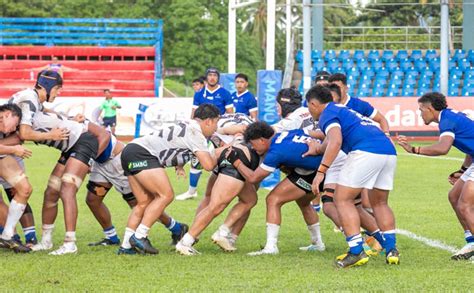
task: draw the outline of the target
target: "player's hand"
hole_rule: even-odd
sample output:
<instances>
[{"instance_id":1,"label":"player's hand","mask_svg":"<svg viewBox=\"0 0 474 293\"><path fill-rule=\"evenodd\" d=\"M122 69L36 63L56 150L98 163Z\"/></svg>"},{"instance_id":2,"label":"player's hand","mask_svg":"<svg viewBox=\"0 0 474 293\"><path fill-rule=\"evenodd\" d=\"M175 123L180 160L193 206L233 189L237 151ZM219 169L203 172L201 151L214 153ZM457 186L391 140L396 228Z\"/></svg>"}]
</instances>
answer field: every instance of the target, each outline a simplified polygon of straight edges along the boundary
<instances>
[{"instance_id":1,"label":"player's hand","mask_svg":"<svg viewBox=\"0 0 474 293\"><path fill-rule=\"evenodd\" d=\"M312 185L312 187L313 195L314 193L317 197L319 194L319 187L322 182L323 182L325 175L324 173L318 172L317 173L314 179Z\"/></svg>"},{"instance_id":2,"label":"player's hand","mask_svg":"<svg viewBox=\"0 0 474 293\"><path fill-rule=\"evenodd\" d=\"M226 158L236 169L242 163L236 150L231 147L230 146L226 153Z\"/></svg>"},{"instance_id":3,"label":"player's hand","mask_svg":"<svg viewBox=\"0 0 474 293\"><path fill-rule=\"evenodd\" d=\"M70 131L65 128L53 128L50 132L49 131L50 135L51 140L57 141L62 140L66 140L68 139L70 134L69 132Z\"/></svg>"},{"instance_id":4,"label":"player's hand","mask_svg":"<svg viewBox=\"0 0 474 293\"><path fill-rule=\"evenodd\" d=\"M454 185L457 181L463 174L464 172L465 171L461 169L451 173L448 177L448 182L452 185Z\"/></svg>"},{"instance_id":5,"label":"player's hand","mask_svg":"<svg viewBox=\"0 0 474 293\"><path fill-rule=\"evenodd\" d=\"M85 116L82 114L76 114L73 119L75 121L81 123L85 121Z\"/></svg>"},{"instance_id":6,"label":"player's hand","mask_svg":"<svg viewBox=\"0 0 474 293\"><path fill-rule=\"evenodd\" d=\"M186 173L183 167L181 166L176 166L175 169L176 175L179 181L181 179L186 179Z\"/></svg>"},{"instance_id":7,"label":"player's hand","mask_svg":"<svg viewBox=\"0 0 474 293\"><path fill-rule=\"evenodd\" d=\"M309 139L311 140L307 140L306 143L308 146L308 151L303 154L302 157L304 157L316 155L320 154L321 147L321 143L313 139Z\"/></svg>"},{"instance_id":8,"label":"player's hand","mask_svg":"<svg viewBox=\"0 0 474 293\"><path fill-rule=\"evenodd\" d=\"M407 151L407 152L412 153L412 147L408 142L406 136L400 135L397 138L398 143L401 147Z\"/></svg>"},{"instance_id":9,"label":"player's hand","mask_svg":"<svg viewBox=\"0 0 474 293\"><path fill-rule=\"evenodd\" d=\"M21 145L17 145L12 147L14 148L13 155L14 155L21 158L27 158L31 157L32 153L32 152Z\"/></svg>"},{"instance_id":10,"label":"player's hand","mask_svg":"<svg viewBox=\"0 0 474 293\"><path fill-rule=\"evenodd\" d=\"M116 110L118 108L115 106L111 106L111 109Z\"/></svg>"}]
</instances>

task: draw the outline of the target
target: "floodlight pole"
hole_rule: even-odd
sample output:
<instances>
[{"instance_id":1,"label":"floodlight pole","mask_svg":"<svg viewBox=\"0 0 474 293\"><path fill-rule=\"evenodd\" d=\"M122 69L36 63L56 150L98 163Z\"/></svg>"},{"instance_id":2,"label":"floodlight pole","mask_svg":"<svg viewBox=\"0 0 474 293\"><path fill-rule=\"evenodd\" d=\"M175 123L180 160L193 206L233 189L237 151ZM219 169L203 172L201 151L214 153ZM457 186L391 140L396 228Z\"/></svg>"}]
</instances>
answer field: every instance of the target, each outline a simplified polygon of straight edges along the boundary
<instances>
[{"instance_id":1,"label":"floodlight pole","mask_svg":"<svg viewBox=\"0 0 474 293\"><path fill-rule=\"evenodd\" d=\"M267 0L267 24L266 47L266 70L274 70L275 66L274 67L275 59L275 30L276 20L275 22L276 14L276 0Z\"/></svg>"},{"instance_id":2,"label":"floodlight pole","mask_svg":"<svg viewBox=\"0 0 474 293\"><path fill-rule=\"evenodd\" d=\"M287 61L290 55L291 39L291 21L292 17L291 10L291 0L286 0L286 59Z\"/></svg>"},{"instance_id":3,"label":"floodlight pole","mask_svg":"<svg viewBox=\"0 0 474 293\"><path fill-rule=\"evenodd\" d=\"M448 75L449 67L448 61L449 55L448 51L449 41L449 11L448 0L441 0L441 30L440 35L441 33L440 40L440 90L443 95L447 96L448 92Z\"/></svg>"},{"instance_id":4,"label":"floodlight pole","mask_svg":"<svg viewBox=\"0 0 474 293\"><path fill-rule=\"evenodd\" d=\"M311 9L310 0L303 0L303 78L304 94L310 89L311 85Z\"/></svg>"}]
</instances>

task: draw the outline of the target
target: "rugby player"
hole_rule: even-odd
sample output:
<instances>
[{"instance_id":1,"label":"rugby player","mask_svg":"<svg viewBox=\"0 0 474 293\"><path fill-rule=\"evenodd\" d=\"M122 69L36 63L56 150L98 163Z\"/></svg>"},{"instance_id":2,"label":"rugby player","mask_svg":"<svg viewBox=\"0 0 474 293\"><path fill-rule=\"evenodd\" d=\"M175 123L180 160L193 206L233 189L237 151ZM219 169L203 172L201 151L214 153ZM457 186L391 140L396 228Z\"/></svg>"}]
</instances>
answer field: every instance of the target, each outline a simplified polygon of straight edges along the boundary
<instances>
[{"instance_id":1,"label":"rugby player","mask_svg":"<svg viewBox=\"0 0 474 293\"><path fill-rule=\"evenodd\" d=\"M231 97L233 101L236 113L241 113L250 116L253 120L257 119L258 112L257 101L252 93L248 89L248 76L242 73L238 73L235 77L235 82L236 92L232 93Z\"/></svg>"},{"instance_id":2,"label":"rugby player","mask_svg":"<svg viewBox=\"0 0 474 293\"><path fill-rule=\"evenodd\" d=\"M455 182L453 187L448 194L448 198L464 231L466 244L450 258L454 260L465 260L474 256L474 213L473 209L474 205L474 165L472 162L472 156L474 156L474 121L463 113L448 108L446 98L442 93L433 92L424 95L418 99L419 108L423 121L427 125L433 122L438 123L440 134L438 143L428 146L421 146L415 147L410 145L405 136L399 136L398 142L407 152L420 155L433 156L438 156L447 154L452 146L466 154L466 159L460 170L465 169L461 177Z\"/></svg>"},{"instance_id":3,"label":"rugby player","mask_svg":"<svg viewBox=\"0 0 474 293\"><path fill-rule=\"evenodd\" d=\"M137 201L131 212L121 247L125 249L134 248L138 253L157 254L158 250L152 246L147 236L149 230L162 214L167 206L172 202L174 196L172 188L165 170L165 167L182 166L190 160L192 155L196 156L204 169L211 172L217 164L216 156L219 156L222 149L215 149L215 155L210 153L207 140L217 129L217 123L220 115L219 110L216 106L209 104L202 104L196 110L194 120L180 122L149 135L134 140L126 146L122 152L121 161L124 172L128 179L133 193Z\"/></svg>"},{"instance_id":4,"label":"rugby player","mask_svg":"<svg viewBox=\"0 0 474 293\"><path fill-rule=\"evenodd\" d=\"M322 86L315 86L309 90L306 96L308 107L314 119L319 121L319 125L326 136L325 143L309 151L315 154L325 153L322 160L312 185L313 192L317 193L326 173L341 149L348 155L345 163L340 172L334 196L334 200L350 251L341 259L336 261L336 266L343 268L368 263L368 258L363 248L363 240L360 234L360 219L359 214L354 204L354 200L364 188L369 189L369 199L373 208L376 221L382 232L384 240L381 244L386 251L386 260L388 264L399 264L399 254L396 247L395 222L393 213L387 203L389 191L393 188L393 182L396 166L396 152L394 146L388 137L370 120L363 117L343 106L335 104L329 90Z\"/></svg>"},{"instance_id":5,"label":"rugby player","mask_svg":"<svg viewBox=\"0 0 474 293\"><path fill-rule=\"evenodd\" d=\"M190 115L193 120L195 111L198 106L206 103L215 105L219 110L220 115L233 112L233 101L229 92L219 85L220 73L216 68L211 67L206 70L205 79L206 77L206 84L204 88L194 94L192 114ZM190 179L188 191L175 197L178 200L185 200L195 198L197 197L197 187L202 171L199 167L191 165L190 172Z\"/></svg>"},{"instance_id":6,"label":"rugby player","mask_svg":"<svg viewBox=\"0 0 474 293\"><path fill-rule=\"evenodd\" d=\"M0 146L0 176L11 186L15 189L15 191L8 210L4 224L4 228L0 237L0 247L7 248L12 250L17 253L25 253L31 251L29 248L16 241L13 237L15 233L15 227L24 213L27 206L28 200L32 192L32 188L21 166L15 157L23 158L27 158L31 156L31 151L23 147L17 137L2 139ZM17 106L8 104L0 106L0 133L3 137L16 131L22 117L21 109Z\"/></svg>"}]
</instances>

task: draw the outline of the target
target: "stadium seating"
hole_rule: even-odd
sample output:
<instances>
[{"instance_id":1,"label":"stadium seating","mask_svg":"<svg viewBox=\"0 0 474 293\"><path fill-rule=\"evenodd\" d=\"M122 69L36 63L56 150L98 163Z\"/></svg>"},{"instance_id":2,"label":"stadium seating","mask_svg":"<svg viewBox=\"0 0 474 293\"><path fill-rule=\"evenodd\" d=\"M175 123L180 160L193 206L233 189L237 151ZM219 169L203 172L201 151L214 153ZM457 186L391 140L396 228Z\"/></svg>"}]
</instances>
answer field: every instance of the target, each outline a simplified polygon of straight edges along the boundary
<instances>
[{"instance_id":1,"label":"stadium seating","mask_svg":"<svg viewBox=\"0 0 474 293\"><path fill-rule=\"evenodd\" d=\"M333 73L345 73L348 78L349 92L355 95L364 97L369 96L377 97L390 96L418 96L431 91L439 91L440 85L440 59L438 50L372 50L368 51L358 50L353 51L345 50L338 51L334 50L320 51L312 51L312 78L319 71L323 70ZM448 61L449 69L448 94L452 96L474 96L474 50L453 50ZM303 57L302 50L296 53L297 68L302 71Z\"/></svg>"}]
</instances>

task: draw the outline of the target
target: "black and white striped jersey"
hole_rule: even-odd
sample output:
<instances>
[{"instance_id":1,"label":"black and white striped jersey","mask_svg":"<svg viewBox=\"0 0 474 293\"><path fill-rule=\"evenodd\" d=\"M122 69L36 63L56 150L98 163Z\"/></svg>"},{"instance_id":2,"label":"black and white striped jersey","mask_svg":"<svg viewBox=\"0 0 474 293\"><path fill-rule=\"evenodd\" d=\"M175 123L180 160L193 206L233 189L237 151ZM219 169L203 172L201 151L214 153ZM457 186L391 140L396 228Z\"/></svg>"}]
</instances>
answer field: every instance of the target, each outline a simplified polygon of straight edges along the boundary
<instances>
[{"instance_id":1,"label":"black and white striped jersey","mask_svg":"<svg viewBox=\"0 0 474 293\"><path fill-rule=\"evenodd\" d=\"M22 113L22 118L19 124L25 124L31 126L33 125L33 121L35 114L44 110L43 105L40 103L38 95L36 91L32 89L25 89L14 94L7 103L18 105L21 109Z\"/></svg>"},{"instance_id":2,"label":"black and white striped jersey","mask_svg":"<svg viewBox=\"0 0 474 293\"><path fill-rule=\"evenodd\" d=\"M87 125L85 124L70 120L66 117L55 113L43 112L38 112L34 117L32 126L35 131L44 132L48 132L55 128L66 128L69 132L69 136L67 140L62 140L58 141L50 140L37 141L36 144L43 144L48 146L53 147L63 152L67 151L76 143L79 138L81 134L87 131Z\"/></svg>"},{"instance_id":3,"label":"black and white striped jersey","mask_svg":"<svg viewBox=\"0 0 474 293\"><path fill-rule=\"evenodd\" d=\"M218 125L218 129L225 128L223 127L234 125L249 125L254 122L249 116L241 113L229 113L223 115L219 118Z\"/></svg>"},{"instance_id":4,"label":"black and white striped jersey","mask_svg":"<svg viewBox=\"0 0 474 293\"><path fill-rule=\"evenodd\" d=\"M156 131L151 134L133 140L132 142L141 146L157 158L164 167L183 165L189 161L194 153L198 151L202 151L209 152L207 140L203 134L197 121L193 120L177 122L166 128Z\"/></svg>"},{"instance_id":5,"label":"black and white striped jersey","mask_svg":"<svg viewBox=\"0 0 474 293\"><path fill-rule=\"evenodd\" d=\"M309 108L302 107L297 109L286 117L282 119L278 122L271 126L278 132L287 131L298 129L309 130L315 130L317 127L317 122L314 121L308 109Z\"/></svg>"}]
</instances>

